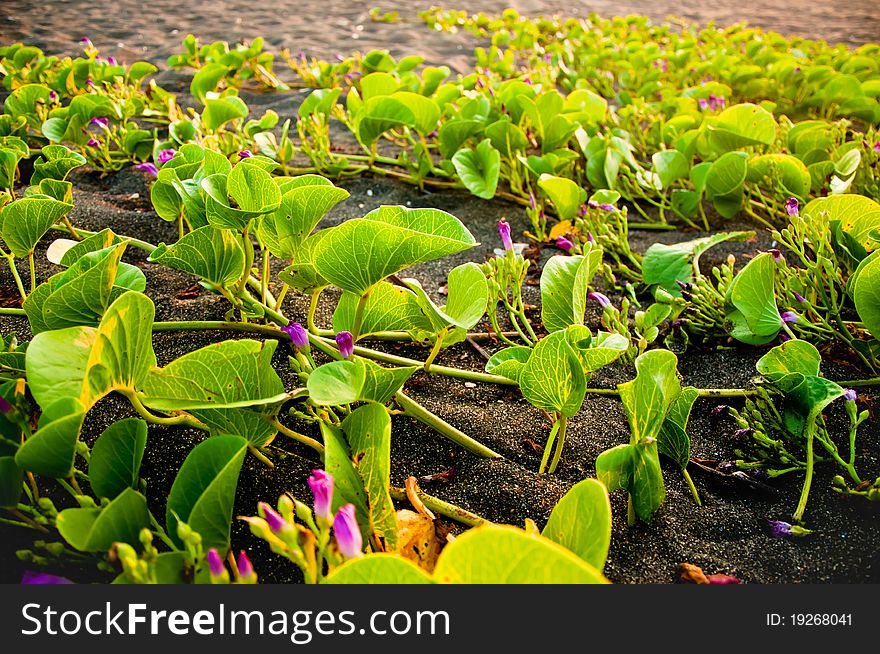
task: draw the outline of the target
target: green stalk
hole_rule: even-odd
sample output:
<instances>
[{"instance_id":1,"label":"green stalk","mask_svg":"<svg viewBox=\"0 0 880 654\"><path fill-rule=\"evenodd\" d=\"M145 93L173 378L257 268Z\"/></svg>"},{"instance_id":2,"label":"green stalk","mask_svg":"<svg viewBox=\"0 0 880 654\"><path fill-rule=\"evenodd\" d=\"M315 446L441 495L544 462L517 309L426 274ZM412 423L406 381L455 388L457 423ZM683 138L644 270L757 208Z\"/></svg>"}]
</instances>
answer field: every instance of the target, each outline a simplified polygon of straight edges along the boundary
<instances>
[{"instance_id":1,"label":"green stalk","mask_svg":"<svg viewBox=\"0 0 880 654\"><path fill-rule=\"evenodd\" d=\"M554 423L545 446L541 462L539 468L539 475L544 473L548 461L558 432L560 428L560 421L558 418Z\"/></svg>"},{"instance_id":2,"label":"green stalk","mask_svg":"<svg viewBox=\"0 0 880 654\"><path fill-rule=\"evenodd\" d=\"M131 391L120 391L130 402L137 413L143 418L149 422L154 424L166 426L185 426L195 428L204 431L208 431L208 427L191 415L183 414L172 417L164 417L154 414L145 407L136 393Z\"/></svg>"},{"instance_id":3,"label":"green stalk","mask_svg":"<svg viewBox=\"0 0 880 654\"><path fill-rule=\"evenodd\" d=\"M356 343L360 335L365 307L370 295L370 291L369 290L359 297L355 312L354 323L352 329L352 341Z\"/></svg>"},{"instance_id":4,"label":"green stalk","mask_svg":"<svg viewBox=\"0 0 880 654\"><path fill-rule=\"evenodd\" d=\"M11 272L14 279L22 300L27 299L27 294L14 262L14 256L10 253L5 255Z\"/></svg>"},{"instance_id":5,"label":"green stalk","mask_svg":"<svg viewBox=\"0 0 880 654\"><path fill-rule=\"evenodd\" d=\"M36 288L36 283L35 260L34 253L35 252L31 251L28 256L29 267L30 277L30 289L32 293Z\"/></svg>"},{"instance_id":6,"label":"green stalk","mask_svg":"<svg viewBox=\"0 0 880 654\"><path fill-rule=\"evenodd\" d=\"M428 509L434 512L471 527L475 527L493 523L467 510L425 493L418 489L415 493ZM406 489L391 486L389 489L390 496L396 501L407 501Z\"/></svg>"},{"instance_id":7,"label":"green stalk","mask_svg":"<svg viewBox=\"0 0 880 654\"><path fill-rule=\"evenodd\" d=\"M554 473L561 458L562 453L565 441L568 420L566 416L560 415L559 421L560 425L559 431L557 435L557 443L553 458L548 473Z\"/></svg>"},{"instance_id":8,"label":"green stalk","mask_svg":"<svg viewBox=\"0 0 880 654\"><path fill-rule=\"evenodd\" d=\"M152 330L156 332L172 331L225 330L253 333L284 341L289 339L287 334L272 326L253 323L246 323L223 321L160 321L153 323Z\"/></svg>"},{"instance_id":9,"label":"green stalk","mask_svg":"<svg viewBox=\"0 0 880 654\"><path fill-rule=\"evenodd\" d=\"M315 450L321 457L323 459L325 451L324 445L315 440L291 429L282 424L277 418L274 418L269 421L280 433Z\"/></svg>"},{"instance_id":10,"label":"green stalk","mask_svg":"<svg viewBox=\"0 0 880 654\"><path fill-rule=\"evenodd\" d=\"M695 501L698 506L702 506L701 501L696 488L692 479L686 467L681 470Z\"/></svg>"},{"instance_id":11,"label":"green stalk","mask_svg":"<svg viewBox=\"0 0 880 654\"><path fill-rule=\"evenodd\" d=\"M26 311L23 309L11 307L0 307L0 315L21 316L27 316Z\"/></svg>"},{"instance_id":12,"label":"green stalk","mask_svg":"<svg viewBox=\"0 0 880 654\"><path fill-rule=\"evenodd\" d=\"M424 364L424 368L425 372L430 372L430 367L442 348L443 341L449 329L448 325L438 333L435 343L429 355Z\"/></svg>"},{"instance_id":13,"label":"green stalk","mask_svg":"<svg viewBox=\"0 0 880 654\"><path fill-rule=\"evenodd\" d=\"M793 515L793 519L798 523L801 522L806 508L813 475L814 459L813 443L815 432L815 415L811 411L807 421L807 431L806 435L807 439L806 450L806 475L800 498L796 509Z\"/></svg>"},{"instance_id":14,"label":"green stalk","mask_svg":"<svg viewBox=\"0 0 880 654\"><path fill-rule=\"evenodd\" d=\"M448 439L476 455L485 458L501 458L500 454L483 445L447 423L399 390L395 395L395 400L405 414L416 419L435 430Z\"/></svg>"}]
</instances>

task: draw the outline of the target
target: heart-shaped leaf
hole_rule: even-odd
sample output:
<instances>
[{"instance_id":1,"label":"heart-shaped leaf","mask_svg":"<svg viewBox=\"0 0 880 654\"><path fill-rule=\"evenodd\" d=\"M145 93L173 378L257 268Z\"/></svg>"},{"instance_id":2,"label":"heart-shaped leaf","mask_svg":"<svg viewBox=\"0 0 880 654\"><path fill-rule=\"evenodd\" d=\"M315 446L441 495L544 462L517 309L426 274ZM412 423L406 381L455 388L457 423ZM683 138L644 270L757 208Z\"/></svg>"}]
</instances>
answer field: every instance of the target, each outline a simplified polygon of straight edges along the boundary
<instances>
[{"instance_id":1,"label":"heart-shaped leaf","mask_svg":"<svg viewBox=\"0 0 880 654\"><path fill-rule=\"evenodd\" d=\"M229 537L233 507L240 469L247 449L247 441L240 436L226 435L209 438L196 446L187 456L176 477L168 497L166 516L167 532L175 542L182 546L177 534L178 521L184 522L194 531L201 535L203 548L217 548L223 556L229 547Z\"/></svg>"},{"instance_id":2,"label":"heart-shaped leaf","mask_svg":"<svg viewBox=\"0 0 880 654\"><path fill-rule=\"evenodd\" d=\"M93 490L98 497L114 499L128 488L137 489L140 467L147 441L147 422L136 418L129 418L115 422L102 432L91 449L89 464L89 479Z\"/></svg>"},{"instance_id":3,"label":"heart-shaped leaf","mask_svg":"<svg viewBox=\"0 0 880 654\"><path fill-rule=\"evenodd\" d=\"M80 551L89 552L106 552L116 542L126 543L140 550L139 534L142 529L149 527L150 519L145 496L127 487L109 504L100 508L72 508L61 511L57 518L57 527L60 533L71 546Z\"/></svg>"},{"instance_id":4,"label":"heart-shaped leaf","mask_svg":"<svg viewBox=\"0 0 880 654\"><path fill-rule=\"evenodd\" d=\"M571 488L554 508L542 532L542 536L557 543L578 556L600 572L604 567L611 541L611 508L608 496L608 492L602 483L594 479L585 479Z\"/></svg>"},{"instance_id":5,"label":"heart-shaped leaf","mask_svg":"<svg viewBox=\"0 0 880 654\"><path fill-rule=\"evenodd\" d=\"M228 229L219 229L211 225L206 225L188 233L171 246L161 244L150 254L150 260L197 276L217 286L227 286L239 280L244 273L245 257L241 242L235 233Z\"/></svg>"}]
</instances>

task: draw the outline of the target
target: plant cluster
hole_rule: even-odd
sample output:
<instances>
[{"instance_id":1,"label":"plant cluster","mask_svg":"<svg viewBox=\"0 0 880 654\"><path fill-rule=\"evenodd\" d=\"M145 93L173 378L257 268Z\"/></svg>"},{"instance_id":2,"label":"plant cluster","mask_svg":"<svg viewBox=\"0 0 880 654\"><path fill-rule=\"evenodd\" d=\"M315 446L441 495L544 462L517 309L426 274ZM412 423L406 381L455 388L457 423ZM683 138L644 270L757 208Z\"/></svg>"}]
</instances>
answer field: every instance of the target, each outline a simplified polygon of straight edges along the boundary
<instances>
[{"instance_id":1,"label":"plant cluster","mask_svg":"<svg viewBox=\"0 0 880 654\"><path fill-rule=\"evenodd\" d=\"M870 375L880 369L880 206L876 204L880 81L876 45L849 50L750 30L653 26L643 19L529 20L509 11L496 19L433 10L423 16L437 30L460 26L493 38L491 48L477 51L478 70L452 82L450 71L376 51L331 65L298 57L289 64L314 90L279 130L275 111L254 119L236 89L250 81L284 92L260 39L234 47L189 38L169 65L196 69L190 91L204 108L183 114L170 94L143 80L156 68L108 61L88 42L84 58L59 60L20 43L0 50L0 73L9 90L0 122L0 238L22 305L0 311L29 321L29 343L5 335L0 346L0 502L10 523L61 538L19 553L33 562L93 560L128 583L257 581L248 555L230 555L230 529L239 471L247 455L270 467L278 435L304 446L313 460L313 508L288 495L244 518L255 535L298 568L308 583L602 581L611 523L608 491L627 491L630 523L650 520L665 500L660 454L674 462L700 504L690 473L689 416L698 398L746 397L744 408L729 410L738 427L737 467L774 476L803 470L806 481L792 520L803 522L815 464L839 465L833 488L843 494L877 500L880 481L865 481L856 468L857 427L867 419L853 391L820 375L820 348L841 347ZM557 505L543 530L497 526L410 486L399 490L390 484L392 426L396 416L409 415L478 457L501 456L406 395L405 384L417 372L514 387L551 421L538 471L552 475L564 457L567 428L589 393L618 394L628 417L631 439L596 458L596 479L579 482ZM540 269L540 321L528 313L522 287L536 270L502 220L499 255L451 269L442 306L406 270L477 246L468 225L441 209L385 206L327 228L321 220L349 194L330 180L353 174L391 175L422 186L463 187L481 199L504 198L522 205L534 226L528 237L559 249ZM149 199L159 218L177 225L176 242L154 244L106 230L88 233L72 224L72 171L83 164L107 173L132 162L153 176ZM130 246L149 252L149 260L195 277L228 307L223 321L157 322L142 270L122 260ZM724 220L742 213L771 230L777 248L702 271L700 255L724 242L751 240L756 232L720 232L635 253L627 237L633 227L709 226L710 206ZM682 387L673 350L691 343L772 347L758 362L758 390ZM161 426L195 428L207 436L186 456L169 493L165 517L150 511L140 469L150 432ZM248 337L219 341L158 366L151 333L206 329L243 333ZM477 335L499 344L480 373L437 364L440 351ZM80 436L92 408L111 392L127 400L133 416L113 423L91 444ZM590 388L592 374L618 361L634 362L635 377L613 389ZM847 449L830 431L822 411L840 398L850 419ZM64 231L47 251L62 272L37 280L34 251L51 233ZM410 359L367 346L374 341L403 341L425 348L425 359ZM475 528L444 544L434 526L434 511ZM341 153L332 145L332 121L353 132L363 152ZM39 490L37 479L54 479L75 505L60 509ZM291 292L310 298L306 316L284 315L284 298ZM336 297L329 330L316 324L317 309ZM586 326L590 302L602 308L601 330ZM406 497L419 513L394 509ZM431 546L413 549L414 532Z\"/></svg>"}]
</instances>

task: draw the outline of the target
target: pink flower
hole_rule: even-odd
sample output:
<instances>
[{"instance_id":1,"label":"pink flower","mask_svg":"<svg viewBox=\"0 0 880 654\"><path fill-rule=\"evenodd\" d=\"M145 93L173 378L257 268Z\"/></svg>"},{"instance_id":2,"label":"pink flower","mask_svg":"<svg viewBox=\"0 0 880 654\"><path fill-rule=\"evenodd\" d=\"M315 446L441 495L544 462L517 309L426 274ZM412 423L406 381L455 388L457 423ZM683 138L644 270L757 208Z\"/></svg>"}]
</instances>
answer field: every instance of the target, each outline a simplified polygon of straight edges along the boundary
<instances>
[{"instance_id":1,"label":"pink flower","mask_svg":"<svg viewBox=\"0 0 880 654\"><path fill-rule=\"evenodd\" d=\"M349 503L339 509L333 522L333 529L335 536L337 545L341 553L347 558L355 558L361 556L363 544L362 536L355 517L355 508L353 504Z\"/></svg>"},{"instance_id":2,"label":"pink flower","mask_svg":"<svg viewBox=\"0 0 880 654\"><path fill-rule=\"evenodd\" d=\"M556 245L562 250L567 253L575 246L570 240L563 236L559 236L556 240Z\"/></svg>"},{"instance_id":3,"label":"pink flower","mask_svg":"<svg viewBox=\"0 0 880 654\"><path fill-rule=\"evenodd\" d=\"M353 337L351 333L346 331L343 331L336 334L335 341L339 349L341 356L346 359L352 356L353 352Z\"/></svg>"},{"instance_id":4,"label":"pink flower","mask_svg":"<svg viewBox=\"0 0 880 654\"><path fill-rule=\"evenodd\" d=\"M148 173L154 177L158 177L158 169L153 163L149 162L144 162L134 166L135 169Z\"/></svg>"},{"instance_id":5,"label":"pink flower","mask_svg":"<svg viewBox=\"0 0 880 654\"><path fill-rule=\"evenodd\" d=\"M498 221L498 228L505 251L509 251L513 249L513 243L511 237L511 229L509 223L505 220Z\"/></svg>"},{"instance_id":6,"label":"pink flower","mask_svg":"<svg viewBox=\"0 0 880 654\"><path fill-rule=\"evenodd\" d=\"M315 469L308 479L308 484L314 497L314 511L315 515L329 520L331 518L333 490L334 481L332 476L323 470Z\"/></svg>"},{"instance_id":7,"label":"pink flower","mask_svg":"<svg viewBox=\"0 0 880 654\"><path fill-rule=\"evenodd\" d=\"M174 149L164 149L160 150L156 157L156 162L161 165L171 160L175 156L176 152Z\"/></svg>"}]
</instances>

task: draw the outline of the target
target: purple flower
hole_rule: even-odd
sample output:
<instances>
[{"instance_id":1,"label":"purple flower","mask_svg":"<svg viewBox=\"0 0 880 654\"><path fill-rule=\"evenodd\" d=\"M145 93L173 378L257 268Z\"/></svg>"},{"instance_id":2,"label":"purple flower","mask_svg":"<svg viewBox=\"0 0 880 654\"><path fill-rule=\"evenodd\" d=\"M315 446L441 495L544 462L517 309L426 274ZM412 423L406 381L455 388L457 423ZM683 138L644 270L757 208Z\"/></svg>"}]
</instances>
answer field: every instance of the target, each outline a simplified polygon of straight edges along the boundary
<instances>
[{"instance_id":1,"label":"purple flower","mask_svg":"<svg viewBox=\"0 0 880 654\"><path fill-rule=\"evenodd\" d=\"M211 576L216 578L224 575L225 571L225 567L222 559L219 554L218 550L215 548L210 548L207 553L207 559L209 566Z\"/></svg>"},{"instance_id":2,"label":"purple flower","mask_svg":"<svg viewBox=\"0 0 880 654\"><path fill-rule=\"evenodd\" d=\"M314 498L314 512L316 516L330 520L332 512L332 502L334 481L332 476L323 470L315 469L307 481Z\"/></svg>"},{"instance_id":3,"label":"purple flower","mask_svg":"<svg viewBox=\"0 0 880 654\"><path fill-rule=\"evenodd\" d=\"M784 521L770 520L768 522L771 529L771 533L772 537L777 538L784 537L792 535L792 529L793 525Z\"/></svg>"},{"instance_id":4,"label":"purple flower","mask_svg":"<svg viewBox=\"0 0 880 654\"><path fill-rule=\"evenodd\" d=\"M552 55L549 53L545 53L543 57L545 63L549 64L552 63Z\"/></svg>"},{"instance_id":5,"label":"purple flower","mask_svg":"<svg viewBox=\"0 0 880 654\"><path fill-rule=\"evenodd\" d=\"M769 250L772 255L775 262L777 263L781 263L785 261L785 259L783 255L779 249L774 248Z\"/></svg>"},{"instance_id":6,"label":"purple flower","mask_svg":"<svg viewBox=\"0 0 880 654\"><path fill-rule=\"evenodd\" d=\"M530 191L529 194L529 199L531 208L534 210L538 207L537 206L534 194Z\"/></svg>"},{"instance_id":7,"label":"purple flower","mask_svg":"<svg viewBox=\"0 0 880 654\"><path fill-rule=\"evenodd\" d=\"M679 335L681 331L682 326L684 325L686 321L682 319L675 319L672 323L672 327L674 334Z\"/></svg>"},{"instance_id":8,"label":"purple flower","mask_svg":"<svg viewBox=\"0 0 880 654\"><path fill-rule=\"evenodd\" d=\"M87 37L82 37L78 42L88 47L92 47L92 43L91 40Z\"/></svg>"},{"instance_id":9,"label":"purple flower","mask_svg":"<svg viewBox=\"0 0 880 654\"><path fill-rule=\"evenodd\" d=\"M342 357L346 359L352 356L353 352L353 338L351 332L343 331L336 334L335 341Z\"/></svg>"},{"instance_id":10,"label":"purple flower","mask_svg":"<svg viewBox=\"0 0 880 654\"><path fill-rule=\"evenodd\" d=\"M705 98L702 98L698 99L698 105L701 110L706 110L708 107L708 102Z\"/></svg>"},{"instance_id":11,"label":"purple flower","mask_svg":"<svg viewBox=\"0 0 880 654\"><path fill-rule=\"evenodd\" d=\"M880 141L877 141L873 146L873 148L874 152L879 153L880 153Z\"/></svg>"},{"instance_id":12,"label":"purple flower","mask_svg":"<svg viewBox=\"0 0 880 654\"><path fill-rule=\"evenodd\" d=\"M266 521L271 531L275 534L287 531L293 528L291 524L284 519L281 515L265 502L260 502L258 506L259 511Z\"/></svg>"},{"instance_id":13,"label":"purple flower","mask_svg":"<svg viewBox=\"0 0 880 654\"><path fill-rule=\"evenodd\" d=\"M708 100L709 107L714 111L719 109L723 109L726 105L726 101L723 97L710 94Z\"/></svg>"},{"instance_id":14,"label":"purple flower","mask_svg":"<svg viewBox=\"0 0 880 654\"><path fill-rule=\"evenodd\" d=\"M856 391L852 389L845 389L843 396L845 400L851 402L855 402L858 396Z\"/></svg>"},{"instance_id":15,"label":"purple flower","mask_svg":"<svg viewBox=\"0 0 880 654\"><path fill-rule=\"evenodd\" d=\"M587 207L590 209L597 209L599 208L599 204L595 201L590 199L587 203Z\"/></svg>"},{"instance_id":16,"label":"purple flower","mask_svg":"<svg viewBox=\"0 0 880 654\"><path fill-rule=\"evenodd\" d=\"M113 66L117 65L117 60L112 56L108 56L107 58L107 62L108 64Z\"/></svg>"},{"instance_id":17,"label":"purple flower","mask_svg":"<svg viewBox=\"0 0 880 654\"><path fill-rule=\"evenodd\" d=\"M97 125L105 129L109 127L109 118L105 117L93 117L88 124L93 125Z\"/></svg>"},{"instance_id":18,"label":"purple flower","mask_svg":"<svg viewBox=\"0 0 880 654\"><path fill-rule=\"evenodd\" d=\"M95 148L95 147L99 147L100 143L96 139L92 138L90 138L87 142L87 146Z\"/></svg>"},{"instance_id":19,"label":"purple flower","mask_svg":"<svg viewBox=\"0 0 880 654\"><path fill-rule=\"evenodd\" d=\"M355 558L361 556L363 543L362 538L355 516L355 508L353 504L349 503L341 507L338 511L333 522L333 529L335 536L337 545L341 553L347 558Z\"/></svg>"},{"instance_id":20,"label":"purple flower","mask_svg":"<svg viewBox=\"0 0 880 654\"><path fill-rule=\"evenodd\" d=\"M86 86L90 89L94 89L95 87L95 85L92 79L91 78L87 78L86 82Z\"/></svg>"},{"instance_id":21,"label":"purple flower","mask_svg":"<svg viewBox=\"0 0 880 654\"><path fill-rule=\"evenodd\" d=\"M511 237L511 229L509 224L504 220L498 221L498 228L505 251L509 251L513 249L513 243Z\"/></svg>"},{"instance_id":22,"label":"purple flower","mask_svg":"<svg viewBox=\"0 0 880 654\"><path fill-rule=\"evenodd\" d=\"M793 217L799 215L799 204L798 199L792 196L787 199L785 203L785 208L789 216Z\"/></svg>"},{"instance_id":23,"label":"purple flower","mask_svg":"<svg viewBox=\"0 0 880 654\"><path fill-rule=\"evenodd\" d=\"M579 206L579 210L578 212L580 217L582 217L586 216L588 210L588 206L586 204L582 204Z\"/></svg>"},{"instance_id":24,"label":"purple flower","mask_svg":"<svg viewBox=\"0 0 880 654\"><path fill-rule=\"evenodd\" d=\"M799 317L795 312L791 311L786 311L780 314L781 320L786 323L798 323Z\"/></svg>"},{"instance_id":25,"label":"purple flower","mask_svg":"<svg viewBox=\"0 0 880 654\"><path fill-rule=\"evenodd\" d=\"M251 562L244 550L241 550L237 558L237 565L240 578L245 581L255 581L255 572Z\"/></svg>"},{"instance_id":26,"label":"purple flower","mask_svg":"<svg viewBox=\"0 0 880 654\"><path fill-rule=\"evenodd\" d=\"M588 230L586 235L588 243L594 243L595 241L593 236L590 230Z\"/></svg>"},{"instance_id":27,"label":"purple flower","mask_svg":"<svg viewBox=\"0 0 880 654\"><path fill-rule=\"evenodd\" d=\"M602 210L607 212L611 212L616 210L616 207L613 205L608 203L598 204L598 208Z\"/></svg>"},{"instance_id":28,"label":"purple flower","mask_svg":"<svg viewBox=\"0 0 880 654\"><path fill-rule=\"evenodd\" d=\"M14 407L4 398L0 395L0 412L5 413L3 414L8 414L14 410Z\"/></svg>"},{"instance_id":29,"label":"purple flower","mask_svg":"<svg viewBox=\"0 0 880 654\"><path fill-rule=\"evenodd\" d=\"M806 303L806 299L802 295L795 291L792 292L794 297L799 303L804 304Z\"/></svg>"},{"instance_id":30,"label":"purple flower","mask_svg":"<svg viewBox=\"0 0 880 654\"><path fill-rule=\"evenodd\" d=\"M730 407L727 405L718 405L711 410L710 414L713 419L717 419L724 415L729 411Z\"/></svg>"},{"instance_id":31,"label":"purple flower","mask_svg":"<svg viewBox=\"0 0 880 654\"><path fill-rule=\"evenodd\" d=\"M755 429L750 428L737 429L733 434L732 438L735 442L739 443L743 441L755 433Z\"/></svg>"},{"instance_id":32,"label":"purple flower","mask_svg":"<svg viewBox=\"0 0 880 654\"><path fill-rule=\"evenodd\" d=\"M559 236L556 240L556 245L562 250L567 253L574 247L574 243L573 243L568 239L564 236Z\"/></svg>"},{"instance_id":33,"label":"purple flower","mask_svg":"<svg viewBox=\"0 0 880 654\"><path fill-rule=\"evenodd\" d=\"M300 349L304 348L309 345L308 336L306 331L300 323L296 322L297 323L292 323L282 327L280 329L289 335L294 346Z\"/></svg>"},{"instance_id":34,"label":"purple flower","mask_svg":"<svg viewBox=\"0 0 880 654\"><path fill-rule=\"evenodd\" d=\"M612 305L608 297L601 293L592 291L588 293L587 298L599 304L603 309Z\"/></svg>"},{"instance_id":35,"label":"purple flower","mask_svg":"<svg viewBox=\"0 0 880 654\"><path fill-rule=\"evenodd\" d=\"M238 156L242 159L244 159L252 157L253 155L251 151L247 149L243 150L241 150L238 154Z\"/></svg>"},{"instance_id":36,"label":"purple flower","mask_svg":"<svg viewBox=\"0 0 880 654\"><path fill-rule=\"evenodd\" d=\"M162 165L174 158L176 151L173 149L164 149L160 150L156 157L156 162L161 165Z\"/></svg>"},{"instance_id":37,"label":"purple flower","mask_svg":"<svg viewBox=\"0 0 880 654\"><path fill-rule=\"evenodd\" d=\"M48 96L49 100L53 102L57 102L59 97L57 93L53 90L51 90Z\"/></svg>"},{"instance_id":38,"label":"purple flower","mask_svg":"<svg viewBox=\"0 0 880 654\"><path fill-rule=\"evenodd\" d=\"M158 169L153 163L149 162L145 162L143 163L137 164L133 167L136 169L148 173L154 177L158 177Z\"/></svg>"},{"instance_id":39,"label":"purple flower","mask_svg":"<svg viewBox=\"0 0 880 654\"><path fill-rule=\"evenodd\" d=\"M28 570L24 572L20 583L26 585L63 585L72 584L75 583L66 578L46 573L38 572Z\"/></svg>"}]
</instances>

